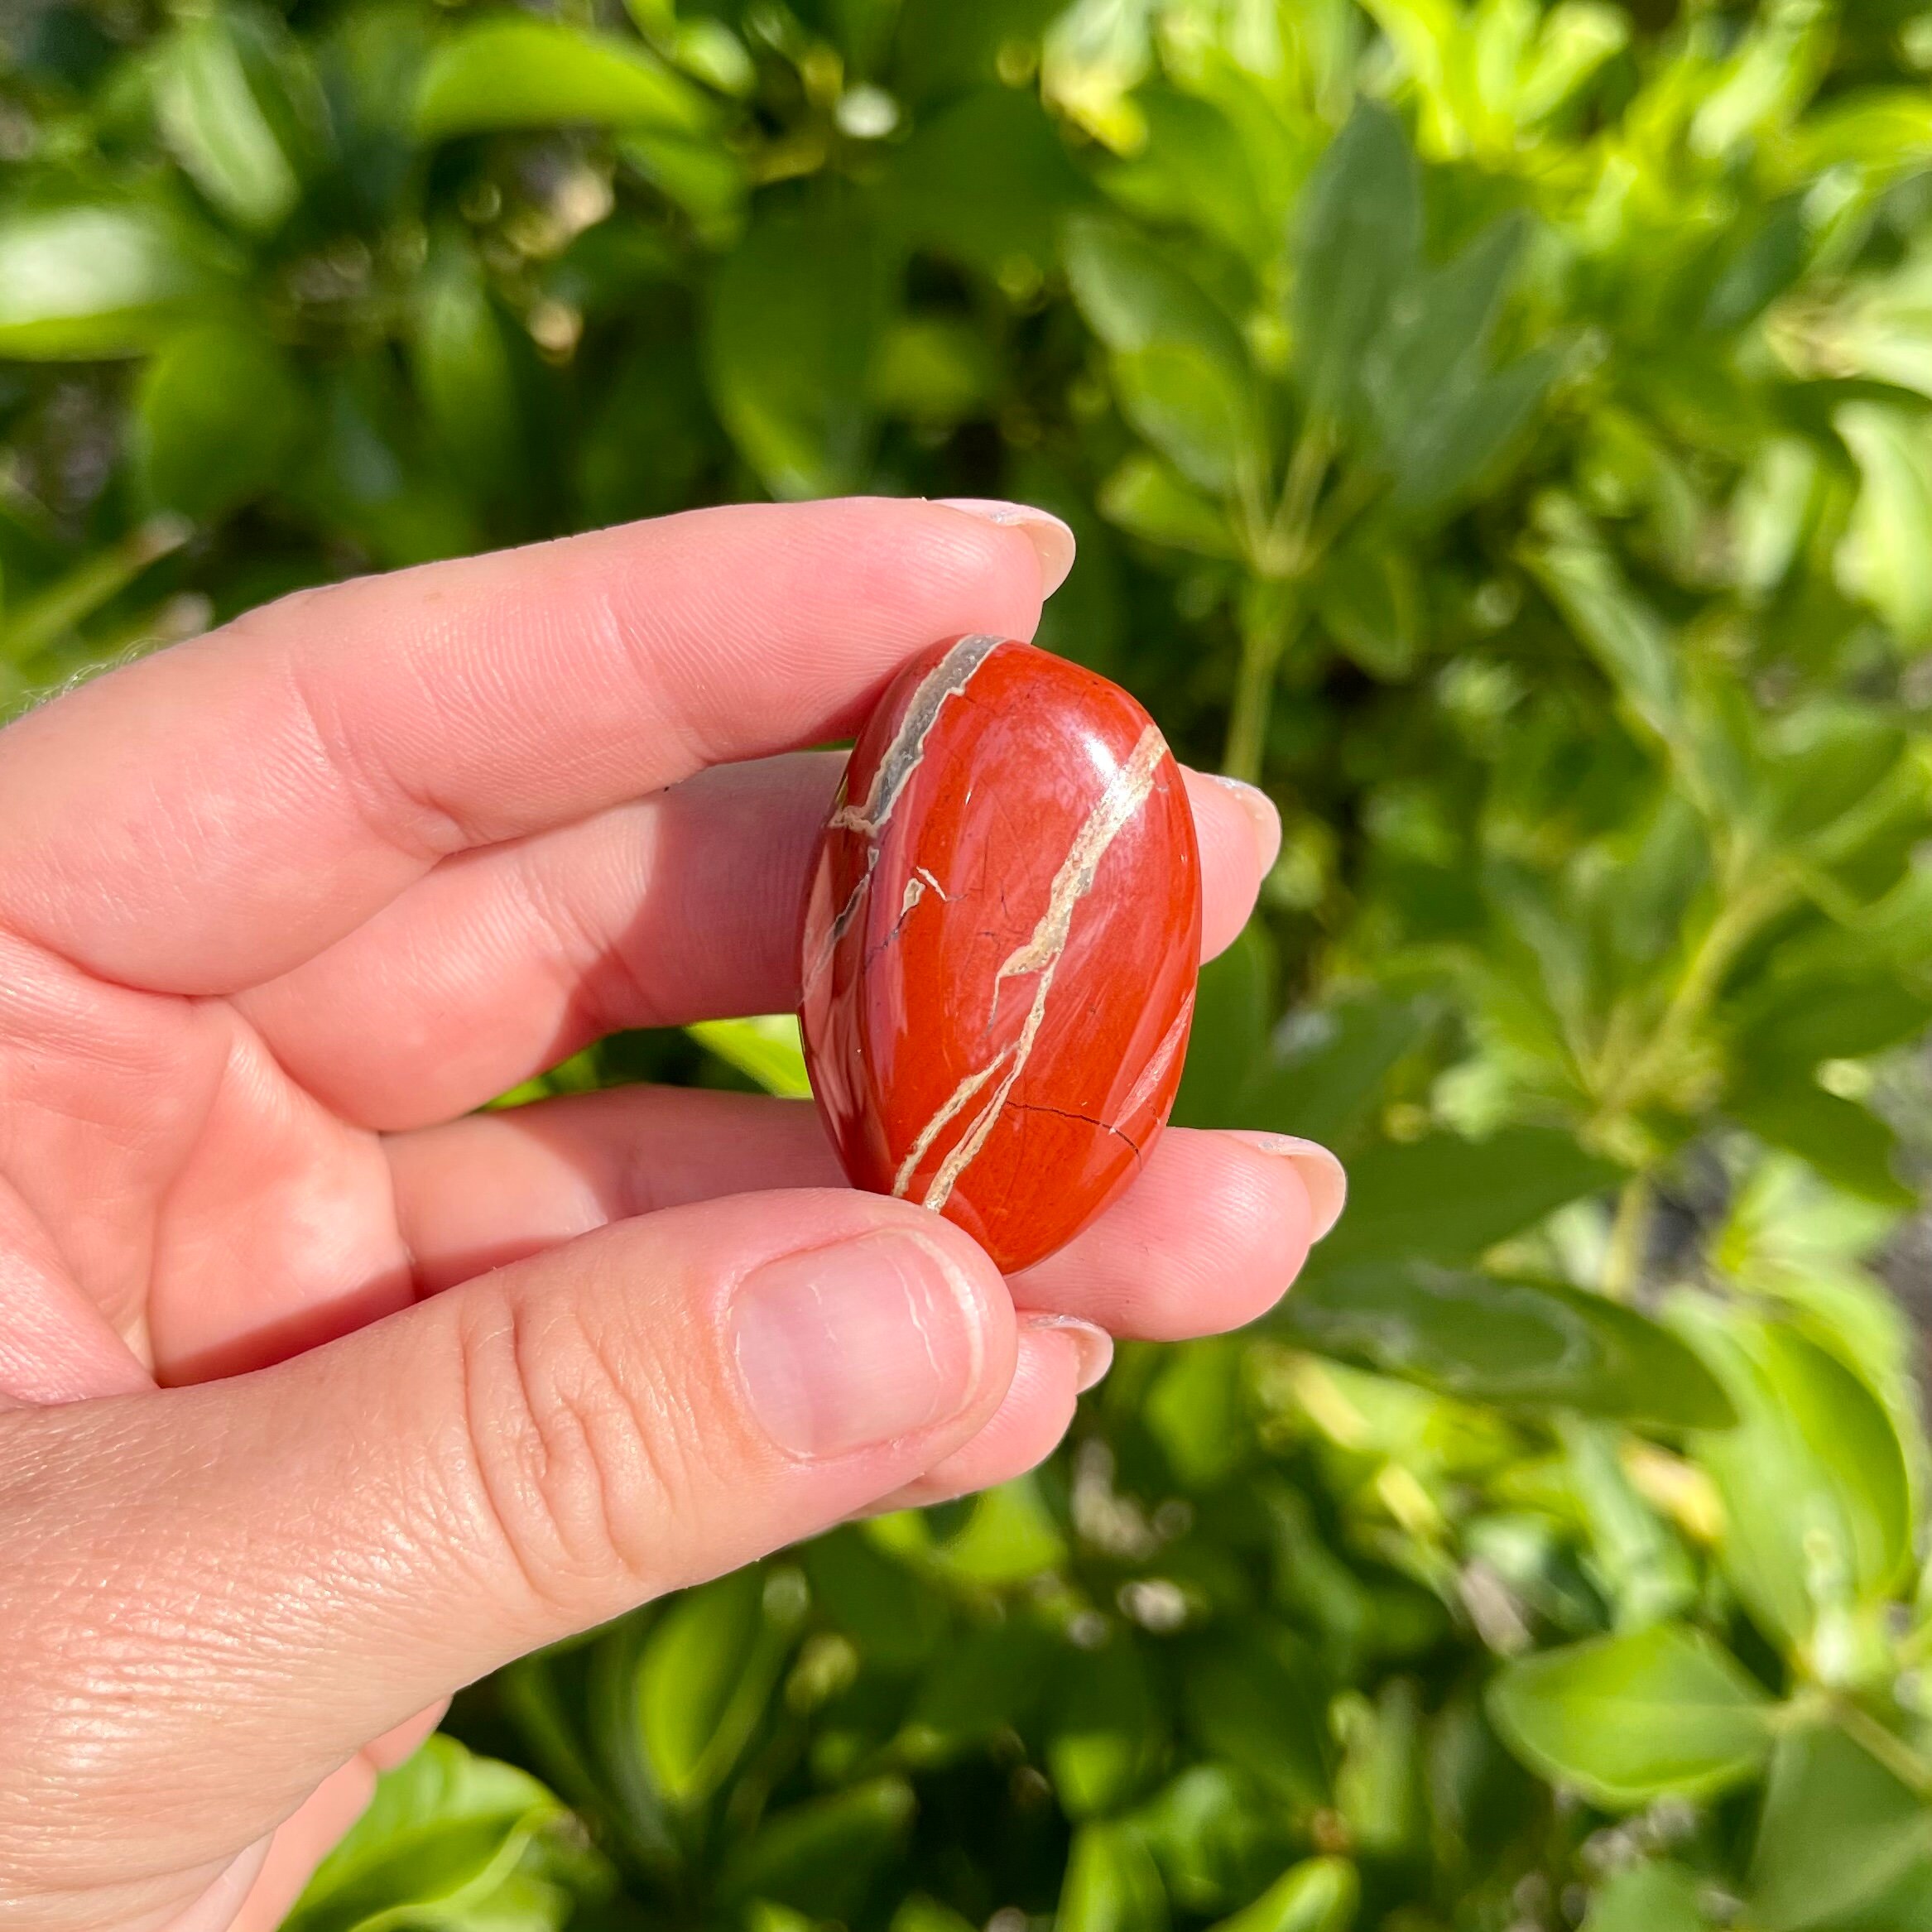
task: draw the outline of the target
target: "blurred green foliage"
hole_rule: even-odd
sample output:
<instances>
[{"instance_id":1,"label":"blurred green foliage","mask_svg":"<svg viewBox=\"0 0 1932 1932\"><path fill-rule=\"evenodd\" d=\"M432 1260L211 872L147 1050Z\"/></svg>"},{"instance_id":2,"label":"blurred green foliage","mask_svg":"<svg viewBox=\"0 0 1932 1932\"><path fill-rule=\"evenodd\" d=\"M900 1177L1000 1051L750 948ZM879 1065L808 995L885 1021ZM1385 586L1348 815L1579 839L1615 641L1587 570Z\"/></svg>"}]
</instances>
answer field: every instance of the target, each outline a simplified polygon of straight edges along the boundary
<instances>
[{"instance_id":1,"label":"blurred green foliage","mask_svg":"<svg viewBox=\"0 0 1932 1932\"><path fill-rule=\"evenodd\" d=\"M850 1528L515 1667L460 1701L446 1737L401 1771L296 1910L300 1929L669 1925L756 1932L1907 1932L1932 1925L1932 1629L1915 1341L1873 1270L1932 1154L1923 1036L1932 994L1932 17L1910 0L565 0L545 14L457 0L70 0L8 15L0 91L0 675L9 704L307 582L723 498L867 490L1030 497L1074 523L1083 556L1042 637L1138 690L1188 755L1262 779L1284 808L1286 842L1250 933L1208 973L1178 1117L1320 1135L1350 1159L1353 1205L1286 1307L1256 1333L1175 1349L1130 1346L1046 1469L974 1502ZM793 1039L771 1021L609 1042L511 1098L643 1076L798 1086Z\"/></svg>"}]
</instances>

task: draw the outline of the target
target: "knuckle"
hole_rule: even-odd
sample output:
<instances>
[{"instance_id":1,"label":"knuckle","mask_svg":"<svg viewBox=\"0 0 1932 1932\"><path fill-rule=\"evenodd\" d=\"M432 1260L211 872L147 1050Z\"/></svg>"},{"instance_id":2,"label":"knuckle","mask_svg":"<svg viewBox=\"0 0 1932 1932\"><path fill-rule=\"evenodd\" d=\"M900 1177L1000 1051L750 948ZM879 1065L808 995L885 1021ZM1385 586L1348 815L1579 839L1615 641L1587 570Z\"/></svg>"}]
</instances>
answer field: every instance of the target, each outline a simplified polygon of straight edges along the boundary
<instances>
[{"instance_id":1,"label":"knuckle","mask_svg":"<svg viewBox=\"0 0 1932 1932\"><path fill-rule=\"evenodd\" d=\"M675 1521L690 1490L686 1429L665 1392L670 1383L636 1348L615 1348L600 1324L586 1321L571 1296L533 1297L507 1292L487 1298L463 1320L459 1349L468 1452L479 1500L522 1586L551 1608L581 1613L589 1598L632 1601L662 1587L652 1572L666 1522Z\"/></svg>"}]
</instances>

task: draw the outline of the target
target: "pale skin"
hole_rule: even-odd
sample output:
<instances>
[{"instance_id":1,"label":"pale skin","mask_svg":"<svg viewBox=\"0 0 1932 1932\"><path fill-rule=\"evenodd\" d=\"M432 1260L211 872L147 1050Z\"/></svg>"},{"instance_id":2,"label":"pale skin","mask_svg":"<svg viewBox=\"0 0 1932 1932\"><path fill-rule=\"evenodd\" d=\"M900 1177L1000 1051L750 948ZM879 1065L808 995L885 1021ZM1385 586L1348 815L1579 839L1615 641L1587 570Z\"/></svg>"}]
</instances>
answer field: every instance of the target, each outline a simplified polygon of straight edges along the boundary
<instances>
[{"instance_id":1,"label":"pale skin","mask_svg":"<svg viewBox=\"0 0 1932 1932\"><path fill-rule=\"evenodd\" d=\"M1342 1204L1341 1170L1319 1149L1265 1135L1170 1132L1128 1193L1065 1251L1008 1282L959 1231L918 1207L844 1189L809 1106L753 1097L637 1088L479 1116L482 1103L608 1031L786 1008L797 997L796 909L839 760L794 749L848 733L899 665L936 638L978 630L1026 637L1072 555L1060 526L1024 512L858 501L721 509L300 595L76 690L0 733L0 1919L34 1932L264 1932L451 1691L513 1657L863 1511L960 1494L1027 1468L1056 1443L1117 1334L1177 1339L1249 1321L1279 1297ZM1190 779L1204 858L1205 950L1225 946L1247 917L1276 839L1264 800Z\"/></svg>"}]
</instances>

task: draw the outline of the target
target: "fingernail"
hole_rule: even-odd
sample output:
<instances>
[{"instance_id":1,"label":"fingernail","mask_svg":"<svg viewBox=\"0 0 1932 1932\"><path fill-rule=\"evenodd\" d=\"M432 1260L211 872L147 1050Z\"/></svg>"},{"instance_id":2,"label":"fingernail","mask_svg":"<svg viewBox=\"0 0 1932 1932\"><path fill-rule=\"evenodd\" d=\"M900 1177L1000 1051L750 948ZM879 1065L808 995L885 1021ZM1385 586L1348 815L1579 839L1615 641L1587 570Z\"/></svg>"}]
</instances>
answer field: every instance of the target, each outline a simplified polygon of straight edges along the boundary
<instances>
[{"instance_id":1,"label":"fingernail","mask_svg":"<svg viewBox=\"0 0 1932 1932\"><path fill-rule=\"evenodd\" d=\"M1236 1137L1261 1152L1286 1158L1293 1163L1308 1194L1311 1209L1311 1241L1319 1241L1333 1228L1343 1212L1347 1195L1347 1175L1342 1164L1334 1153L1314 1141L1274 1132L1238 1131Z\"/></svg>"},{"instance_id":2,"label":"fingernail","mask_svg":"<svg viewBox=\"0 0 1932 1932\"><path fill-rule=\"evenodd\" d=\"M1209 775L1214 782L1236 796L1252 820L1262 874L1264 877L1271 872L1281 846L1282 829L1278 810L1266 794L1255 786L1233 777L1216 773Z\"/></svg>"},{"instance_id":3,"label":"fingernail","mask_svg":"<svg viewBox=\"0 0 1932 1932\"><path fill-rule=\"evenodd\" d=\"M1038 555L1042 597L1050 595L1065 581L1074 560L1077 543L1073 531L1060 519L1035 507L997 499L936 499L943 506L997 525L1015 526L1023 530L1033 544Z\"/></svg>"},{"instance_id":4,"label":"fingernail","mask_svg":"<svg viewBox=\"0 0 1932 1932\"><path fill-rule=\"evenodd\" d=\"M1023 1317L1022 1327L1034 1331L1054 1331L1065 1334L1074 1345L1077 1358L1076 1390L1084 1394L1103 1379L1112 1364L1114 1350L1113 1338L1105 1330L1078 1318L1058 1314L1041 1314Z\"/></svg>"},{"instance_id":5,"label":"fingernail","mask_svg":"<svg viewBox=\"0 0 1932 1932\"><path fill-rule=\"evenodd\" d=\"M910 1233L883 1232L769 1262L746 1276L733 1302L735 1355L752 1412L776 1443L797 1455L824 1459L851 1454L927 1428L964 1408L978 1386L983 1361L979 1304L971 1286L937 1249Z\"/></svg>"}]
</instances>

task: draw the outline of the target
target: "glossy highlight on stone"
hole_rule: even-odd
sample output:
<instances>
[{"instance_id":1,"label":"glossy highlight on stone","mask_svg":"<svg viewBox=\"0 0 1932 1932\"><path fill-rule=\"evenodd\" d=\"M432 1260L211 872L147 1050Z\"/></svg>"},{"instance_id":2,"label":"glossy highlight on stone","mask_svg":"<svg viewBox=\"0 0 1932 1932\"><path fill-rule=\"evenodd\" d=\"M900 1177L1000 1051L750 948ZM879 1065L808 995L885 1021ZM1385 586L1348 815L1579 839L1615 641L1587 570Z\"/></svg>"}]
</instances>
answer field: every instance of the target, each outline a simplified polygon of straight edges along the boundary
<instances>
[{"instance_id":1,"label":"glossy highlight on stone","mask_svg":"<svg viewBox=\"0 0 1932 1932\"><path fill-rule=\"evenodd\" d=\"M1200 936L1200 868L1192 814L1180 772L1156 726L1130 694L1092 672L1021 642L978 635L930 648L894 680L858 739L822 839L803 925L801 1023L814 1094L848 1175L857 1186L922 1203L969 1232L1007 1272L1032 1265L1069 1241L1132 1180L1165 1122L1180 1078L1194 1005Z\"/></svg>"}]
</instances>

